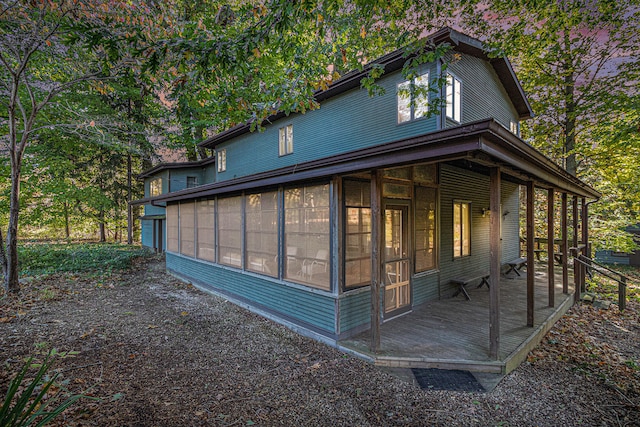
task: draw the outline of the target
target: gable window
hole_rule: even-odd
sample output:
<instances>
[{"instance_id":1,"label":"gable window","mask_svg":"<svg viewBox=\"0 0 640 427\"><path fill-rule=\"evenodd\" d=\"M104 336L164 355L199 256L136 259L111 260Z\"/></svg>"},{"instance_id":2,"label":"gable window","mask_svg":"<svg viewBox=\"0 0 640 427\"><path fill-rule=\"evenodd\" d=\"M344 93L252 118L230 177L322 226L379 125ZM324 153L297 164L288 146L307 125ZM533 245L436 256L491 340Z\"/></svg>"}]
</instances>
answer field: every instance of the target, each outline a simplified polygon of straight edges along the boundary
<instances>
[{"instance_id":1,"label":"gable window","mask_svg":"<svg viewBox=\"0 0 640 427\"><path fill-rule=\"evenodd\" d=\"M289 123L289 125L279 128L279 156L282 156L293 153L293 125Z\"/></svg>"},{"instance_id":2,"label":"gable window","mask_svg":"<svg viewBox=\"0 0 640 427\"><path fill-rule=\"evenodd\" d=\"M457 258L471 255L470 254L470 238L471 234L470 230L471 226L471 203L462 201L454 201L453 206L453 257Z\"/></svg>"},{"instance_id":3,"label":"gable window","mask_svg":"<svg viewBox=\"0 0 640 427\"><path fill-rule=\"evenodd\" d=\"M153 197L154 196L158 196L162 194L162 178L158 177L159 178L155 178L149 182L149 196Z\"/></svg>"},{"instance_id":4,"label":"gable window","mask_svg":"<svg viewBox=\"0 0 640 427\"><path fill-rule=\"evenodd\" d=\"M197 177L192 176L188 176L187 179L186 184L186 188L193 188L197 186Z\"/></svg>"},{"instance_id":5,"label":"gable window","mask_svg":"<svg viewBox=\"0 0 640 427\"><path fill-rule=\"evenodd\" d=\"M515 121L510 121L510 131L515 134L515 135L520 136L520 131L519 122Z\"/></svg>"},{"instance_id":6,"label":"gable window","mask_svg":"<svg viewBox=\"0 0 640 427\"><path fill-rule=\"evenodd\" d=\"M461 123L461 80L451 74L447 74L446 81L446 116L451 119Z\"/></svg>"},{"instance_id":7,"label":"gable window","mask_svg":"<svg viewBox=\"0 0 640 427\"><path fill-rule=\"evenodd\" d=\"M226 171L226 149L219 149L221 150L217 150L217 170L218 172L222 172Z\"/></svg>"},{"instance_id":8,"label":"gable window","mask_svg":"<svg viewBox=\"0 0 640 427\"><path fill-rule=\"evenodd\" d=\"M428 101L429 77L428 73L424 73L410 80L398 84L397 89L397 105L398 123L402 123L415 120L425 116L428 111Z\"/></svg>"}]
</instances>

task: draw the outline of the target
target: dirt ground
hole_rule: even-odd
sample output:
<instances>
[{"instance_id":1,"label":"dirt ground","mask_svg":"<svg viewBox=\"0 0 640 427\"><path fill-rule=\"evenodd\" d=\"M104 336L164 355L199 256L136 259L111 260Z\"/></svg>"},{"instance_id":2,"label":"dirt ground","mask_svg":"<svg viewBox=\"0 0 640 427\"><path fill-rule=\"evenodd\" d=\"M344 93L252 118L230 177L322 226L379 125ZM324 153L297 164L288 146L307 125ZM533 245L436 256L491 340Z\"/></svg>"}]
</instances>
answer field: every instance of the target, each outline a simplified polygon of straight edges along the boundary
<instances>
[{"instance_id":1,"label":"dirt ground","mask_svg":"<svg viewBox=\"0 0 640 427\"><path fill-rule=\"evenodd\" d=\"M21 302L4 296L0 302L0 399L27 355L43 355L51 348L78 353L57 360L55 365L70 390L101 398L97 400L82 399L53 424L76 426L276 426L424 426L429 425L478 426L640 426L640 308L633 302L622 315L616 308L601 311L590 306L575 306L517 370L506 376L491 392L481 393L423 390L415 383L297 334L283 327L214 296L208 295L165 274L162 257L139 259L131 271L110 275L57 275L26 281Z\"/></svg>"}]
</instances>

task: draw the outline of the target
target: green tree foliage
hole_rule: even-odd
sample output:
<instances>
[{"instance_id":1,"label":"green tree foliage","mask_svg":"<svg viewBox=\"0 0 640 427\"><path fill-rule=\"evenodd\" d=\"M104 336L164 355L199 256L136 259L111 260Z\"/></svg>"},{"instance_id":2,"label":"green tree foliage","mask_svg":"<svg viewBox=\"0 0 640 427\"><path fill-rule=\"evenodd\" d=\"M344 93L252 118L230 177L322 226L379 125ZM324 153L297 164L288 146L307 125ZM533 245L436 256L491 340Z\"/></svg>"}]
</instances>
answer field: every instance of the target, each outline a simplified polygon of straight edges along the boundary
<instances>
[{"instance_id":1,"label":"green tree foliage","mask_svg":"<svg viewBox=\"0 0 640 427\"><path fill-rule=\"evenodd\" d=\"M507 54L512 60L536 116L522 126L523 138L575 175L590 183L604 195L601 202L591 206L592 226L597 243L616 250L629 250L634 246L629 236L622 232L624 226L638 223L637 160L639 120L637 115L638 69L640 62L640 3L636 0L628 2L606 1L539 2L496 0L467 8L464 21L482 37L486 37L497 52Z\"/></svg>"},{"instance_id":2,"label":"green tree foliage","mask_svg":"<svg viewBox=\"0 0 640 427\"><path fill-rule=\"evenodd\" d=\"M140 37L131 25L140 22L147 10L138 5L122 2L94 0L80 0L52 2L31 2L19 0L1 0L0 5L0 93L2 139L0 149L9 157L10 175L9 214L5 245L0 255L6 290L15 292L19 290L18 277L17 243L20 208L20 189L26 148L41 141L45 132L55 127L74 129L78 133L100 133L93 120L78 120L72 125L49 121L49 115L53 116L60 96L88 83L106 79L135 64L131 49L139 47Z\"/></svg>"}]
</instances>

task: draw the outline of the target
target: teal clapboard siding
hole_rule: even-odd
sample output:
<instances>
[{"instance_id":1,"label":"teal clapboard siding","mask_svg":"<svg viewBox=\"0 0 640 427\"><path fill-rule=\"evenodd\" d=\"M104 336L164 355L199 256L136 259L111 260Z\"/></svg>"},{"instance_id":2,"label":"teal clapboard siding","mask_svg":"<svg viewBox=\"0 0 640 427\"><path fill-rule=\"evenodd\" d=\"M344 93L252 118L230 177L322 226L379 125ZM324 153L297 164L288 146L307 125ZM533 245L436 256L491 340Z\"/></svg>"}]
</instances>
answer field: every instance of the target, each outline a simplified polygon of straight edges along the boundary
<instances>
[{"instance_id":1,"label":"teal clapboard siding","mask_svg":"<svg viewBox=\"0 0 640 427\"><path fill-rule=\"evenodd\" d=\"M370 287L343 294L339 300L340 326L340 334L348 334L348 331L370 324L371 314L371 296Z\"/></svg>"},{"instance_id":2,"label":"teal clapboard siding","mask_svg":"<svg viewBox=\"0 0 640 427\"><path fill-rule=\"evenodd\" d=\"M435 116L401 124L397 124L397 92L396 85L404 80L400 72L395 72L380 79L379 83L384 89L385 95L370 97L365 89L354 89L323 102L318 110L309 111L304 114L293 114L268 125L262 132L255 131L221 144L216 149L226 149L226 172L218 172L216 180L221 181L288 166L380 144L437 130L438 117ZM289 124L293 124L293 153L279 157L278 152L278 129ZM434 78L436 70L435 66L429 65L430 78Z\"/></svg>"},{"instance_id":3,"label":"teal clapboard siding","mask_svg":"<svg viewBox=\"0 0 640 427\"><path fill-rule=\"evenodd\" d=\"M267 310L285 319L292 321L328 336L335 336L335 296L303 289L282 283L260 276L204 262L167 252L166 257L166 268L184 277L193 280L216 291L241 299L258 308Z\"/></svg>"},{"instance_id":4,"label":"teal clapboard siding","mask_svg":"<svg viewBox=\"0 0 640 427\"><path fill-rule=\"evenodd\" d=\"M153 220L141 220L141 242L142 246L153 248Z\"/></svg>"},{"instance_id":5,"label":"teal clapboard siding","mask_svg":"<svg viewBox=\"0 0 640 427\"><path fill-rule=\"evenodd\" d=\"M629 254L620 254L616 251L614 256L614 251L608 250L597 250L595 256L597 262L608 264L629 265L630 263Z\"/></svg>"},{"instance_id":6,"label":"teal clapboard siding","mask_svg":"<svg viewBox=\"0 0 640 427\"><path fill-rule=\"evenodd\" d=\"M493 68L488 62L470 55L462 54L454 61L449 54L447 58L448 70L460 79L462 83L462 123L467 123L479 120L493 118L509 130L511 121L519 121L517 112ZM455 122L447 120L447 127L458 126Z\"/></svg>"},{"instance_id":7,"label":"teal clapboard siding","mask_svg":"<svg viewBox=\"0 0 640 427\"><path fill-rule=\"evenodd\" d=\"M489 245L489 213L482 217L482 208L489 209L489 177L487 176L446 165L442 165L440 171L440 220L441 230L440 246L441 296L447 296L455 288L447 284L452 277L472 275L488 272L490 260ZM502 262L519 257L519 238L518 219L519 187L515 184L502 181L501 186L502 209L503 213L509 211L509 215L503 216L502 231ZM467 201L471 202L472 219L471 230L471 256L453 259L453 200Z\"/></svg>"}]
</instances>

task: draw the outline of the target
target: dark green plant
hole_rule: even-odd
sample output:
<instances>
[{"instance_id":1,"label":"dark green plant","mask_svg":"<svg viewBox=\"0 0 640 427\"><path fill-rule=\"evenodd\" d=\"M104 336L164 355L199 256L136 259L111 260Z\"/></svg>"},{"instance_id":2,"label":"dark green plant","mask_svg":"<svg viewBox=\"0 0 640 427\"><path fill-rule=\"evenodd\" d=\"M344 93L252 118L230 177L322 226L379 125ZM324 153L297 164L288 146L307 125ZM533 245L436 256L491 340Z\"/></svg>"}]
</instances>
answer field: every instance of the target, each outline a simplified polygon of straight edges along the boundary
<instances>
[{"instance_id":1,"label":"dark green plant","mask_svg":"<svg viewBox=\"0 0 640 427\"><path fill-rule=\"evenodd\" d=\"M36 375L30 382L26 383L25 377L30 367L39 365L32 365L33 357L29 358L16 376L9 385L5 399L0 408L0 426L9 427L44 426L62 413L78 400L86 396L79 394L71 395L61 402L62 398L59 393L48 399L44 399L50 389L54 384L60 373L56 373L50 377L47 373L51 366L56 350L51 350L40 365Z\"/></svg>"}]
</instances>

